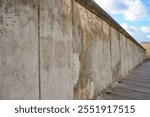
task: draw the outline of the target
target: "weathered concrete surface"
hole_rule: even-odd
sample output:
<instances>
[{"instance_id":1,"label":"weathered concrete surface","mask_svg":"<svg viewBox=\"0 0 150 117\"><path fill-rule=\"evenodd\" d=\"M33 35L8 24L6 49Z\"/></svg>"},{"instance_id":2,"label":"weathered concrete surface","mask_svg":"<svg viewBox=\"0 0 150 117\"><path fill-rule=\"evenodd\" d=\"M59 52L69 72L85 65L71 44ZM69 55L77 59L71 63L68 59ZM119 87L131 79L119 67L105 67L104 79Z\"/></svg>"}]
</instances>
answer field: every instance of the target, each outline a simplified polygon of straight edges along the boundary
<instances>
[{"instance_id":1,"label":"weathered concrete surface","mask_svg":"<svg viewBox=\"0 0 150 117\"><path fill-rule=\"evenodd\" d=\"M111 26L111 31L108 33L111 33L111 45L110 49L111 47L110 53L111 51L111 58L109 59L111 59L112 77L113 82L114 82L121 77L121 58L120 43L120 34L117 30L112 27Z\"/></svg>"},{"instance_id":2,"label":"weathered concrete surface","mask_svg":"<svg viewBox=\"0 0 150 117\"><path fill-rule=\"evenodd\" d=\"M145 50L118 24L105 12L95 3L91 0L10 0L0 0L0 99L95 99L105 89L113 84L117 80L127 75L130 70L140 63L142 63L145 58Z\"/></svg>"},{"instance_id":3,"label":"weathered concrete surface","mask_svg":"<svg viewBox=\"0 0 150 117\"><path fill-rule=\"evenodd\" d=\"M104 99L117 100L121 99L140 100L149 100L150 98L150 61L148 60L146 61L142 64L137 67L130 72L130 74L125 77L125 79L119 81L118 84L114 85L113 88L109 89L109 92L104 92L98 99ZM108 89L106 90L108 91Z\"/></svg>"},{"instance_id":4,"label":"weathered concrete surface","mask_svg":"<svg viewBox=\"0 0 150 117\"><path fill-rule=\"evenodd\" d=\"M78 71L79 71L77 78L73 77L78 80L76 85L75 83L75 99L91 99L95 96L97 95L110 84L112 79L111 76L111 61L110 56L111 58L110 49L110 34L109 36L110 25L109 25L95 15L90 12L79 4L75 2L74 2L73 6L74 6L73 10L74 12L73 21L74 30L73 34L74 46L74 54L79 57L78 58L80 66Z\"/></svg>"},{"instance_id":5,"label":"weathered concrete surface","mask_svg":"<svg viewBox=\"0 0 150 117\"><path fill-rule=\"evenodd\" d=\"M139 64L142 63L145 58L145 50L131 38L129 34L128 34L116 24L111 18L105 21L107 15L100 13L102 10L97 8L95 2L77 0L73 2L73 29L74 51L74 55L79 59L75 59L79 67L78 68L76 64L74 67L74 79L76 80L75 89L75 99L92 99L96 97L101 94L101 92L119 79L127 75L129 71ZM99 11L94 10L95 6ZM117 29L118 26L120 30Z\"/></svg>"},{"instance_id":6,"label":"weathered concrete surface","mask_svg":"<svg viewBox=\"0 0 150 117\"><path fill-rule=\"evenodd\" d=\"M150 42L141 42L141 44L146 50L146 55L147 59L150 59Z\"/></svg>"},{"instance_id":7,"label":"weathered concrete surface","mask_svg":"<svg viewBox=\"0 0 150 117\"><path fill-rule=\"evenodd\" d=\"M37 12L37 1L35 0L4 0L0 0L0 99L39 99L39 93L38 66L38 28L37 21L38 17Z\"/></svg>"},{"instance_id":8,"label":"weathered concrete surface","mask_svg":"<svg viewBox=\"0 0 150 117\"><path fill-rule=\"evenodd\" d=\"M70 0L40 0L40 30L40 59L41 88L41 99L73 99L73 58L72 37L72 1Z\"/></svg>"}]
</instances>

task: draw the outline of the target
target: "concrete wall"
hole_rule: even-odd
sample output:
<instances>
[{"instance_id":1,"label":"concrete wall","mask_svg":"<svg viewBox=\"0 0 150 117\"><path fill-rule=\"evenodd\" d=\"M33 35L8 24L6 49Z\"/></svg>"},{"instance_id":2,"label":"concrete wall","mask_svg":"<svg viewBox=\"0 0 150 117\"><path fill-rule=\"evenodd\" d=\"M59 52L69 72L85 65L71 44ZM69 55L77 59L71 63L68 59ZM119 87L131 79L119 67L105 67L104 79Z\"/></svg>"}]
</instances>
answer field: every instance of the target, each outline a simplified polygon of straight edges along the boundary
<instances>
[{"instance_id":1,"label":"concrete wall","mask_svg":"<svg viewBox=\"0 0 150 117\"><path fill-rule=\"evenodd\" d=\"M97 5L91 0L17 0L0 0L0 99L91 99L95 98L106 88L120 78L128 74L129 71L145 59L145 50L119 25Z\"/></svg>"},{"instance_id":2,"label":"concrete wall","mask_svg":"<svg viewBox=\"0 0 150 117\"><path fill-rule=\"evenodd\" d=\"M141 44L146 50L146 58L149 59L150 59L150 42L141 42Z\"/></svg>"},{"instance_id":3,"label":"concrete wall","mask_svg":"<svg viewBox=\"0 0 150 117\"><path fill-rule=\"evenodd\" d=\"M81 0L77 0L73 2L73 31L74 49L73 53L75 58L75 63L77 63L74 68L76 72L74 76L75 82L75 99L91 99L95 98L105 89L119 79L124 77L132 69L136 66L141 63L145 60L145 50L118 24L108 15L100 8L98 7L96 3L91 0L87 0L85 1Z\"/></svg>"},{"instance_id":4,"label":"concrete wall","mask_svg":"<svg viewBox=\"0 0 150 117\"><path fill-rule=\"evenodd\" d=\"M38 28L37 21L38 23L37 1L35 0L0 0L0 99L39 99L39 82L38 73L39 69L38 60Z\"/></svg>"},{"instance_id":5,"label":"concrete wall","mask_svg":"<svg viewBox=\"0 0 150 117\"><path fill-rule=\"evenodd\" d=\"M40 71L41 77L40 75L41 81L41 99L73 99L73 80L72 76L73 72L72 70L73 66L73 58L72 37L72 4L71 0L40 0L40 52Z\"/></svg>"},{"instance_id":6,"label":"concrete wall","mask_svg":"<svg viewBox=\"0 0 150 117\"><path fill-rule=\"evenodd\" d=\"M73 69L73 59L72 36L72 1L68 0L11 0L0 0L0 63L0 99L73 99Z\"/></svg>"}]
</instances>

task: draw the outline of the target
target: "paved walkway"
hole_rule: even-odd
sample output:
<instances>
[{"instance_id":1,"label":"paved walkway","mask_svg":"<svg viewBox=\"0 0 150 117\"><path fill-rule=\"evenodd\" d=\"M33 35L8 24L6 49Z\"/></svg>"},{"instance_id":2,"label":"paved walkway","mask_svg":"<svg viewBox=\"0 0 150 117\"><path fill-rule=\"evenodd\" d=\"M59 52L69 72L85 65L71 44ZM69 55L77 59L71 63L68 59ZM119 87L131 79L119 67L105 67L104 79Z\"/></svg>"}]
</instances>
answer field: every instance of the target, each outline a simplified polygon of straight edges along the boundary
<instances>
[{"instance_id":1,"label":"paved walkway","mask_svg":"<svg viewBox=\"0 0 150 117\"><path fill-rule=\"evenodd\" d=\"M137 67L131 71L129 75L124 79L123 79L120 81L111 89L106 90L106 92L100 98L100 99L111 100L147 100L149 99L150 101L150 60L147 60L142 64Z\"/></svg>"}]
</instances>

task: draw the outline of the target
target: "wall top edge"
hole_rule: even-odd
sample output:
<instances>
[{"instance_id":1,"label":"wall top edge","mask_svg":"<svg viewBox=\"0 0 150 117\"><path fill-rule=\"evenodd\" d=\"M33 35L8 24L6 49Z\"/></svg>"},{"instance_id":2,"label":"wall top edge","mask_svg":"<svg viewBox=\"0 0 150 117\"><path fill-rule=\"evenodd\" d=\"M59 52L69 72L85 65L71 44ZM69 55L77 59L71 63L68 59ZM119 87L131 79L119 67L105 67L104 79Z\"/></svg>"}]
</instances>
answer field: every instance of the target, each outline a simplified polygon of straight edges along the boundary
<instances>
[{"instance_id":1,"label":"wall top edge","mask_svg":"<svg viewBox=\"0 0 150 117\"><path fill-rule=\"evenodd\" d=\"M99 17L108 23L118 31L123 34L137 45L141 47L142 49L146 50L143 46L139 45L141 44L137 42L129 33L116 22L111 16L98 5L95 1L91 0L74 0L86 8Z\"/></svg>"}]
</instances>

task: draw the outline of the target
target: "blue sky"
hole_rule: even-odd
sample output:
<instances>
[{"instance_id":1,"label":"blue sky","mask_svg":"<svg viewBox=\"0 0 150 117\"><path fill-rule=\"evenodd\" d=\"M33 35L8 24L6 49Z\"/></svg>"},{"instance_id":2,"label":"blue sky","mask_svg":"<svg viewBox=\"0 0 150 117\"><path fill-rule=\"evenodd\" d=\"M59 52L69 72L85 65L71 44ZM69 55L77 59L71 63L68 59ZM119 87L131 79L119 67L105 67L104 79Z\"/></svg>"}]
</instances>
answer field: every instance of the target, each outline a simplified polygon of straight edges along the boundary
<instances>
[{"instance_id":1,"label":"blue sky","mask_svg":"<svg viewBox=\"0 0 150 117\"><path fill-rule=\"evenodd\" d=\"M99 5L106 11L130 34L139 42L150 42L150 0L93 0Z\"/></svg>"}]
</instances>

